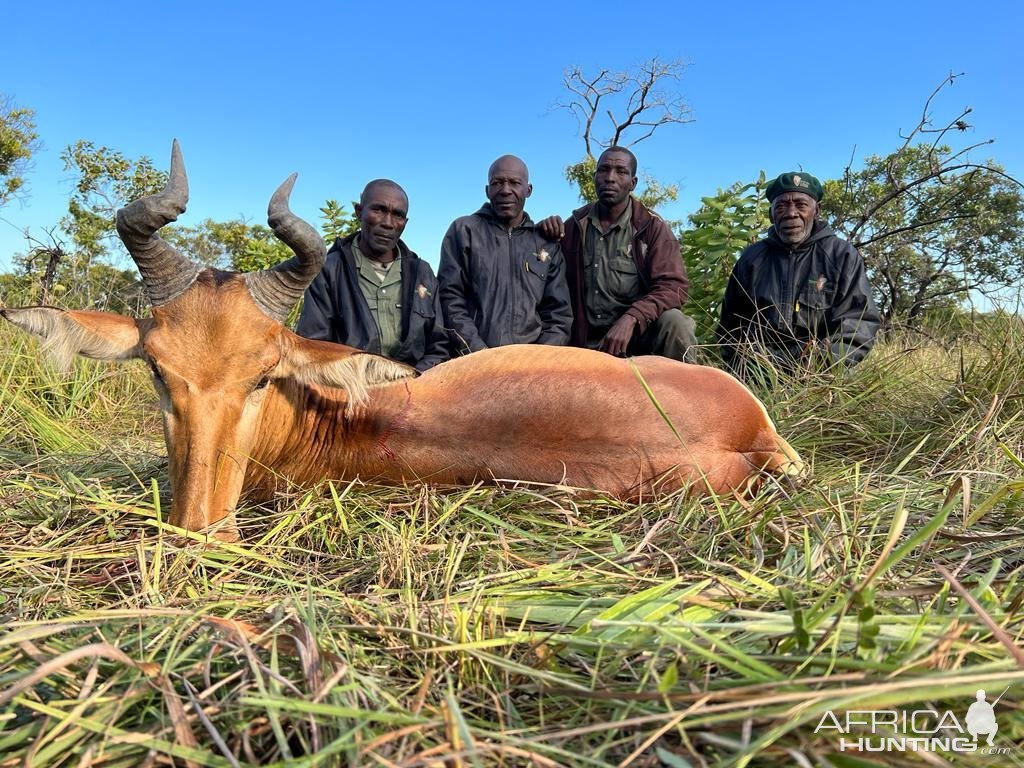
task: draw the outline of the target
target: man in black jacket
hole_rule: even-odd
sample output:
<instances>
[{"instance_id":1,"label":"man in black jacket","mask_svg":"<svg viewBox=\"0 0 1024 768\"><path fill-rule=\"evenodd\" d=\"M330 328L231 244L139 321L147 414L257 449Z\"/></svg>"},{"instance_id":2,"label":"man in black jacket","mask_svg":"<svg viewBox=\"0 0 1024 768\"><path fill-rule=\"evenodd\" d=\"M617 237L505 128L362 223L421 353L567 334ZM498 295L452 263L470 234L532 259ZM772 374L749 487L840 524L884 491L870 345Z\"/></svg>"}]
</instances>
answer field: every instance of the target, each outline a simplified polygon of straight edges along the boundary
<instances>
[{"instance_id":1,"label":"man in black jacket","mask_svg":"<svg viewBox=\"0 0 1024 768\"><path fill-rule=\"evenodd\" d=\"M772 180L767 189L772 225L767 238L746 248L737 260L726 290L717 335L726 364L741 374L766 359L779 370L792 371L798 367L840 363L850 366L860 361L872 348L880 320L866 275L863 259L851 244L839 238L818 216L823 187L816 177L802 172L787 172Z\"/></svg>"},{"instance_id":2,"label":"man in black jacket","mask_svg":"<svg viewBox=\"0 0 1024 768\"><path fill-rule=\"evenodd\" d=\"M327 255L324 267L307 289L296 332L304 337L335 342L387 356L423 371L447 359L449 351L440 309L437 282L430 266L409 249L400 238L408 220L408 199L403 189L393 181L381 179L368 183L354 209L362 227L355 234L335 241Z\"/></svg>"},{"instance_id":3,"label":"man in black jacket","mask_svg":"<svg viewBox=\"0 0 1024 768\"><path fill-rule=\"evenodd\" d=\"M524 210L526 198L532 193L527 167L519 158L506 154L491 165L485 190L489 202L474 214L458 218L450 227L443 240L438 274L442 308L456 354L467 354L490 347L524 343L563 345L568 341L572 320L564 261L558 245L547 241L537 230Z\"/></svg>"}]
</instances>

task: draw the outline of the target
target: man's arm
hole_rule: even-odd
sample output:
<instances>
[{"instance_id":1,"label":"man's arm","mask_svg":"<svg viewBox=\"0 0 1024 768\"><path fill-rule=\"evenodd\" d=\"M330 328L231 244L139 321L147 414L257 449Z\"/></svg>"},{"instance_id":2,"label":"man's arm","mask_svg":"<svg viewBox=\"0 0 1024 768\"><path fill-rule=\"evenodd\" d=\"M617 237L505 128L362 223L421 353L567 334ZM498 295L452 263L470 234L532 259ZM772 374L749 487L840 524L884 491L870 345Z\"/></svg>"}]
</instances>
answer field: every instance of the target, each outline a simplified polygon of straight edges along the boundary
<instances>
[{"instance_id":1,"label":"man's arm","mask_svg":"<svg viewBox=\"0 0 1024 768\"><path fill-rule=\"evenodd\" d=\"M434 320L426 330L425 349L424 357L414 366L422 372L446 360L451 357L448 335L444 328L443 315L440 300L439 290L435 290L433 298L434 312Z\"/></svg>"},{"instance_id":2,"label":"man's arm","mask_svg":"<svg viewBox=\"0 0 1024 768\"><path fill-rule=\"evenodd\" d=\"M831 340L831 355L834 362L843 362L851 366L863 359L873 346L881 319L873 299L863 259L852 245L848 244L831 313L838 329Z\"/></svg>"},{"instance_id":3,"label":"man's arm","mask_svg":"<svg viewBox=\"0 0 1024 768\"><path fill-rule=\"evenodd\" d=\"M719 323L716 329L716 338L723 360L729 367L734 368L737 362L738 348L742 340L742 327L750 321L752 305L747 290L741 285L735 266L726 287L723 298Z\"/></svg>"},{"instance_id":4,"label":"man's arm","mask_svg":"<svg viewBox=\"0 0 1024 768\"><path fill-rule=\"evenodd\" d=\"M644 242L648 248L646 254L642 254L642 260L646 262L650 289L624 312L636 321L634 333L642 333L668 309L680 308L686 303L688 296L688 282L678 241L665 222L655 216L648 226L649 233Z\"/></svg>"},{"instance_id":5,"label":"man's arm","mask_svg":"<svg viewBox=\"0 0 1024 768\"><path fill-rule=\"evenodd\" d=\"M332 341L337 341L334 326L334 318L335 314L330 286L332 275L328 275L328 270L326 266L312 281L305 291L304 302L295 331L299 335L310 339Z\"/></svg>"},{"instance_id":6,"label":"man's arm","mask_svg":"<svg viewBox=\"0 0 1024 768\"><path fill-rule=\"evenodd\" d=\"M464 260L463 246L456 221L449 228L443 240L438 272L440 302L446 327L452 341L453 351L457 354L467 354L487 348L480 335L469 309L468 295L471 291L469 278Z\"/></svg>"},{"instance_id":7,"label":"man's arm","mask_svg":"<svg viewBox=\"0 0 1024 768\"><path fill-rule=\"evenodd\" d=\"M545 290L538 311L543 329L536 343L554 345L565 345L569 340L573 317L567 283L564 256L558 248L551 253Z\"/></svg>"}]
</instances>

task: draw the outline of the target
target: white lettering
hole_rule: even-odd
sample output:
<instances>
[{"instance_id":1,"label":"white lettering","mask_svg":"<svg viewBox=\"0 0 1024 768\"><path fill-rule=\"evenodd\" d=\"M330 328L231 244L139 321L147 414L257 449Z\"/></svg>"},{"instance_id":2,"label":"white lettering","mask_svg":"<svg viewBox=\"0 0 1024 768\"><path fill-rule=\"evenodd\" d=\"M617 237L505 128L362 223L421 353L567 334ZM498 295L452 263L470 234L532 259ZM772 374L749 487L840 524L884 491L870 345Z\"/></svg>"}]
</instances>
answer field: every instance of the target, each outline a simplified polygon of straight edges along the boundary
<instances>
[{"instance_id":1,"label":"white lettering","mask_svg":"<svg viewBox=\"0 0 1024 768\"><path fill-rule=\"evenodd\" d=\"M958 733L965 733L964 729L955 714L952 711L948 710L943 713L935 730L945 729L954 730Z\"/></svg>"},{"instance_id":2,"label":"white lettering","mask_svg":"<svg viewBox=\"0 0 1024 768\"><path fill-rule=\"evenodd\" d=\"M910 730L916 733L921 733L930 734L935 732L937 728L931 727L930 720L933 718L938 718L938 713L933 710L916 710L911 713L910 724Z\"/></svg>"},{"instance_id":3,"label":"white lettering","mask_svg":"<svg viewBox=\"0 0 1024 768\"><path fill-rule=\"evenodd\" d=\"M894 734L899 732L898 724L899 720L899 713L894 710L881 710L873 713L871 728L873 734L877 734L880 728L884 726L888 726Z\"/></svg>"},{"instance_id":4,"label":"white lettering","mask_svg":"<svg viewBox=\"0 0 1024 768\"><path fill-rule=\"evenodd\" d=\"M842 733L846 732L840 724L831 710L824 713L819 723L814 730L815 733L822 729L831 728L835 729ZM826 720L830 719L833 725L826 725Z\"/></svg>"}]
</instances>

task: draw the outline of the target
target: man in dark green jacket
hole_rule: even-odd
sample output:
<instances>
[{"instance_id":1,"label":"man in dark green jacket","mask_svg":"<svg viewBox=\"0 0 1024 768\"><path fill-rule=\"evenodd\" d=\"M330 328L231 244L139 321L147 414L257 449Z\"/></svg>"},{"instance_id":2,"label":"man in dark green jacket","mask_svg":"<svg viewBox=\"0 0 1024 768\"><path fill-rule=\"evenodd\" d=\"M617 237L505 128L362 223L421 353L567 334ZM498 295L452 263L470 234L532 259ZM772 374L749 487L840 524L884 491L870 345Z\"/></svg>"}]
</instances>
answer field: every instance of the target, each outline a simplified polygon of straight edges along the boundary
<instances>
[{"instance_id":1,"label":"man in dark green jacket","mask_svg":"<svg viewBox=\"0 0 1024 768\"><path fill-rule=\"evenodd\" d=\"M408 219L408 199L403 189L393 181L381 179L369 182L355 208L361 227L357 233L335 241L328 253L323 268L307 289L296 332L304 337L341 343L398 360L423 371L447 359L449 351L439 306L437 282L429 265L408 248L400 238Z\"/></svg>"},{"instance_id":2,"label":"man in dark green jacket","mask_svg":"<svg viewBox=\"0 0 1024 768\"><path fill-rule=\"evenodd\" d=\"M526 165L517 157L505 155L491 165L485 190L489 202L474 214L458 218L450 227L443 240L438 274L441 304L454 351L458 354L467 354L490 347L527 343L565 345L572 320L561 250L538 233L524 209L526 199L532 192Z\"/></svg>"},{"instance_id":3,"label":"man in dark green jacket","mask_svg":"<svg viewBox=\"0 0 1024 768\"><path fill-rule=\"evenodd\" d=\"M694 323L681 309L687 300L688 282L677 239L663 220L631 196L637 184L637 161L632 152L623 147L611 146L598 157L594 178L597 201L576 210L564 224L559 216L551 216L537 225L551 239L561 238L574 317L571 344L601 350L616 356L654 354L688 362L689 351L696 343Z\"/></svg>"},{"instance_id":4,"label":"man in dark green jacket","mask_svg":"<svg viewBox=\"0 0 1024 768\"><path fill-rule=\"evenodd\" d=\"M767 189L772 225L766 238L746 248L737 260L725 293L717 335L726 364L742 375L766 362L786 372L798 367L836 364L852 365L860 361L872 348L880 319L866 275L863 259L851 244L839 238L818 216L823 189L818 179L806 172L787 172L772 180Z\"/></svg>"}]
</instances>

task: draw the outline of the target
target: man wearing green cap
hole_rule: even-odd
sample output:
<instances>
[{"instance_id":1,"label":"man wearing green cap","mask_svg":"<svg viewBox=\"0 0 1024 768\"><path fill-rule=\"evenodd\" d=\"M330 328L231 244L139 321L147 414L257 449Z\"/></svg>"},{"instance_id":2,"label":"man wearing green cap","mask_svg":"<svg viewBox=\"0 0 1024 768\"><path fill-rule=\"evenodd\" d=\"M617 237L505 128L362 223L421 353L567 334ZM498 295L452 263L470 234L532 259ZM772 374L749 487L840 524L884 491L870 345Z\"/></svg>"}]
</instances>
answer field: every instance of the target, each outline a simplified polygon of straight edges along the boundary
<instances>
[{"instance_id":1,"label":"man wearing green cap","mask_svg":"<svg viewBox=\"0 0 1024 768\"><path fill-rule=\"evenodd\" d=\"M818 218L823 189L818 179L805 172L786 172L771 182L766 191L772 225L766 238L744 249L735 265L725 293L717 335L726 364L742 375L766 361L781 370L792 371L797 367L839 363L854 365L871 350L880 320L867 279L864 262L858 251Z\"/></svg>"}]
</instances>

